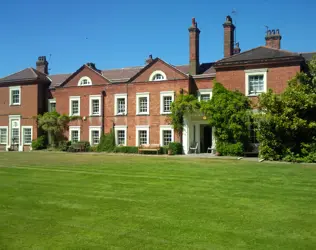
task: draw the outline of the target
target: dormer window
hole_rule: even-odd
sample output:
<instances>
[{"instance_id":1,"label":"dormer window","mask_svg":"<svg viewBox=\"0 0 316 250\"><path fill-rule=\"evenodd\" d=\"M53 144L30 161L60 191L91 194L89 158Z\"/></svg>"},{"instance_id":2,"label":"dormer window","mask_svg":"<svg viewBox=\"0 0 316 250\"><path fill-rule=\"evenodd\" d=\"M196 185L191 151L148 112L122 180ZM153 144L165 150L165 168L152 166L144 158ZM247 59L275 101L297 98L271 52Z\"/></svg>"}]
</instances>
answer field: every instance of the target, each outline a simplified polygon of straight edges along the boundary
<instances>
[{"instance_id":1,"label":"dormer window","mask_svg":"<svg viewBox=\"0 0 316 250\"><path fill-rule=\"evenodd\" d=\"M85 77L80 78L79 83L78 81L78 86L87 86L92 85L92 82L90 78L85 76Z\"/></svg>"},{"instance_id":2,"label":"dormer window","mask_svg":"<svg viewBox=\"0 0 316 250\"><path fill-rule=\"evenodd\" d=\"M149 81L162 81L167 80L166 74L162 71L159 70L155 71L150 75Z\"/></svg>"}]
</instances>

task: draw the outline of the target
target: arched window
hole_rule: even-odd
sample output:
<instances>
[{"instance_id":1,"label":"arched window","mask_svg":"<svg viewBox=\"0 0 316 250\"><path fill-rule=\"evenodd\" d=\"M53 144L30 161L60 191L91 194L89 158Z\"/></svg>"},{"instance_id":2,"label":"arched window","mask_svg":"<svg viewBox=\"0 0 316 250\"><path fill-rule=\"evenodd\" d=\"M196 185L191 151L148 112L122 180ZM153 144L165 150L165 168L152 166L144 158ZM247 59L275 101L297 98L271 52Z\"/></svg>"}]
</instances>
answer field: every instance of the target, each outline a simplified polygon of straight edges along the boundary
<instances>
[{"instance_id":1,"label":"arched window","mask_svg":"<svg viewBox=\"0 0 316 250\"><path fill-rule=\"evenodd\" d=\"M158 71L154 71L150 76L149 81L160 81L167 80L166 74L163 71L157 70Z\"/></svg>"},{"instance_id":2,"label":"arched window","mask_svg":"<svg viewBox=\"0 0 316 250\"><path fill-rule=\"evenodd\" d=\"M92 82L90 78L85 76L85 77L80 78L79 83L78 81L78 86L85 86L92 85Z\"/></svg>"}]
</instances>

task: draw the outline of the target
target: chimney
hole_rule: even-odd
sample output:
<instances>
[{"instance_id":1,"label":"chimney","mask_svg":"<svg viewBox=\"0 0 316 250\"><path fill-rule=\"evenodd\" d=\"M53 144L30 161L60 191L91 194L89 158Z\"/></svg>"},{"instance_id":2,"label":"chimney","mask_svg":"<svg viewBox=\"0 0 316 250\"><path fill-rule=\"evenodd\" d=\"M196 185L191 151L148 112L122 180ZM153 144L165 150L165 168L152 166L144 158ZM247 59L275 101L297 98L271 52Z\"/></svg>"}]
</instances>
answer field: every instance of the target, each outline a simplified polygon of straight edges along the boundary
<instances>
[{"instance_id":1,"label":"chimney","mask_svg":"<svg viewBox=\"0 0 316 250\"><path fill-rule=\"evenodd\" d=\"M266 47L274 48L276 49L280 49L281 47L281 42L282 36L280 34L279 29L275 29L277 30L268 30L265 37L266 43Z\"/></svg>"},{"instance_id":2,"label":"chimney","mask_svg":"<svg viewBox=\"0 0 316 250\"><path fill-rule=\"evenodd\" d=\"M146 59L145 64L150 64L153 60L153 58L151 54L150 54L148 58Z\"/></svg>"},{"instance_id":3,"label":"chimney","mask_svg":"<svg viewBox=\"0 0 316 250\"><path fill-rule=\"evenodd\" d=\"M47 75L48 75L48 63L46 59L46 56L39 56L37 61L36 64L36 69L41 72Z\"/></svg>"},{"instance_id":4,"label":"chimney","mask_svg":"<svg viewBox=\"0 0 316 250\"><path fill-rule=\"evenodd\" d=\"M239 43L236 43L233 51L234 56L235 54L239 54L241 51L240 46L239 48Z\"/></svg>"},{"instance_id":5,"label":"chimney","mask_svg":"<svg viewBox=\"0 0 316 250\"><path fill-rule=\"evenodd\" d=\"M101 70L97 69L95 63L89 62L85 64L87 65L87 66L92 69L100 73L101 73Z\"/></svg>"},{"instance_id":6,"label":"chimney","mask_svg":"<svg viewBox=\"0 0 316 250\"><path fill-rule=\"evenodd\" d=\"M234 49L234 33L235 27L233 24L232 18L229 16L227 16L226 19L225 23L223 24L224 30L224 57L228 57L233 55Z\"/></svg>"},{"instance_id":7,"label":"chimney","mask_svg":"<svg viewBox=\"0 0 316 250\"><path fill-rule=\"evenodd\" d=\"M188 29L189 31L189 73L192 75L197 75L199 72L199 65L200 67L199 60L199 37L200 31L197 26L197 21L196 23L195 18L192 18L192 24L190 28Z\"/></svg>"}]
</instances>

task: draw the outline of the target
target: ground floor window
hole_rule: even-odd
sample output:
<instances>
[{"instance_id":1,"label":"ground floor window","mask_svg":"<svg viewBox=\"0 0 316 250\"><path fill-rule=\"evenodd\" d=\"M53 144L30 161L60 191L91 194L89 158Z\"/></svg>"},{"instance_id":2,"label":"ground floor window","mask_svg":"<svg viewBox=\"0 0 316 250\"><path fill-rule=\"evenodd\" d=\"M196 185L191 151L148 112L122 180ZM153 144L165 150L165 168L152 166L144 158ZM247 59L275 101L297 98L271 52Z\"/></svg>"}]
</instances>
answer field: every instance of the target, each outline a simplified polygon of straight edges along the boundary
<instances>
[{"instance_id":1,"label":"ground floor window","mask_svg":"<svg viewBox=\"0 0 316 250\"><path fill-rule=\"evenodd\" d=\"M22 127L23 139L23 144L26 145L31 145L32 141L32 127Z\"/></svg>"},{"instance_id":2,"label":"ground floor window","mask_svg":"<svg viewBox=\"0 0 316 250\"><path fill-rule=\"evenodd\" d=\"M8 131L6 127L0 127L0 144L7 144Z\"/></svg>"},{"instance_id":3,"label":"ground floor window","mask_svg":"<svg viewBox=\"0 0 316 250\"><path fill-rule=\"evenodd\" d=\"M100 143L101 131L101 127L97 126L93 127L89 127L90 137L89 136L89 141L91 146L98 145Z\"/></svg>"},{"instance_id":4,"label":"ground floor window","mask_svg":"<svg viewBox=\"0 0 316 250\"><path fill-rule=\"evenodd\" d=\"M125 143L125 131L123 130L118 130L117 133L117 139L118 145L124 145Z\"/></svg>"},{"instance_id":5,"label":"ground floor window","mask_svg":"<svg viewBox=\"0 0 316 250\"><path fill-rule=\"evenodd\" d=\"M139 138L139 143L140 145L145 144L147 144L147 130L139 130L138 134Z\"/></svg>"},{"instance_id":6,"label":"ground floor window","mask_svg":"<svg viewBox=\"0 0 316 250\"><path fill-rule=\"evenodd\" d=\"M252 122L249 128L249 134L250 132L249 139L250 143L258 143L258 140L256 134L257 129L256 125Z\"/></svg>"},{"instance_id":7,"label":"ground floor window","mask_svg":"<svg viewBox=\"0 0 316 250\"><path fill-rule=\"evenodd\" d=\"M119 126L115 126L115 139L116 145L122 146L126 146L127 144L127 126L125 125L117 125Z\"/></svg>"},{"instance_id":8,"label":"ground floor window","mask_svg":"<svg viewBox=\"0 0 316 250\"><path fill-rule=\"evenodd\" d=\"M168 146L169 144L170 143L174 141L174 132L172 126L168 125L161 125L160 128L160 145L163 146Z\"/></svg>"},{"instance_id":9,"label":"ground floor window","mask_svg":"<svg viewBox=\"0 0 316 250\"><path fill-rule=\"evenodd\" d=\"M20 139L19 139L20 137L19 128L12 128L12 135L11 133L12 144L19 144Z\"/></svg>"},{"instance_id":10,"label":"ground floor window","mask_svg":"<svg viewBox=\"0 0 316 250\"><path fill-rule=\"evenodd\" d=\"M69 140L74 143L79 142L80 140L80 127L74 126L72 127L70 127L69 130Z\"/></svg>"}]
</instances>

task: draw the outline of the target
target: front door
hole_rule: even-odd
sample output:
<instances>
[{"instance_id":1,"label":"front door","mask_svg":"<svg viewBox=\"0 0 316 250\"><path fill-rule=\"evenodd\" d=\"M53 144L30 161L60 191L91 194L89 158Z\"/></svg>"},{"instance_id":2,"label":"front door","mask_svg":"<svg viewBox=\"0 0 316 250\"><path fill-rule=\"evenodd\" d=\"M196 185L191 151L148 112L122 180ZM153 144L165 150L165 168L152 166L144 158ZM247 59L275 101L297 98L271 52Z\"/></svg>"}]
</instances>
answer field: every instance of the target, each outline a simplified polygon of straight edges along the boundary
<instances>
[{"instance_id":1,"label":"front door","mask_svg":"<svg viewBox=\"0 0 316 250\"><path fill-rule=\"evenodd\" d=\"M206 153L208 148L212 146L212 127L203 124L202 126L201 124L201 132L200 130L201 136L201 153Z\"/></svg>"}]
</instances>

